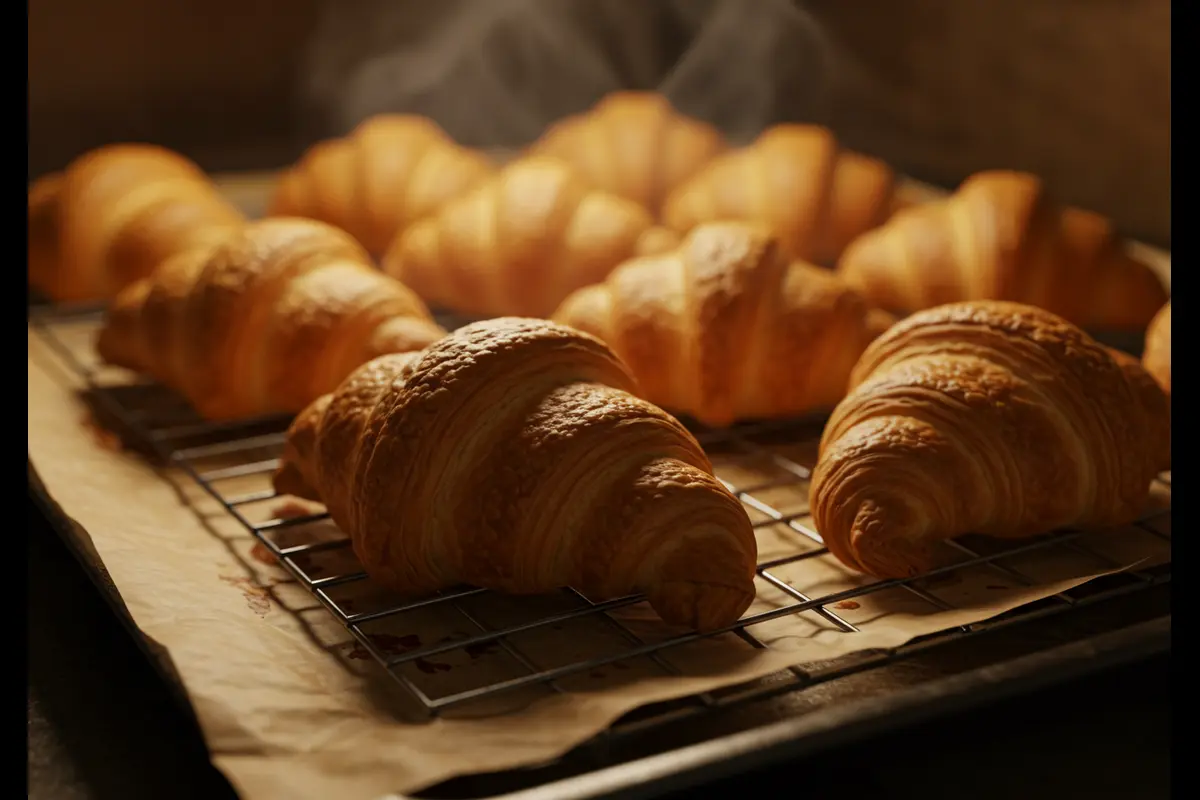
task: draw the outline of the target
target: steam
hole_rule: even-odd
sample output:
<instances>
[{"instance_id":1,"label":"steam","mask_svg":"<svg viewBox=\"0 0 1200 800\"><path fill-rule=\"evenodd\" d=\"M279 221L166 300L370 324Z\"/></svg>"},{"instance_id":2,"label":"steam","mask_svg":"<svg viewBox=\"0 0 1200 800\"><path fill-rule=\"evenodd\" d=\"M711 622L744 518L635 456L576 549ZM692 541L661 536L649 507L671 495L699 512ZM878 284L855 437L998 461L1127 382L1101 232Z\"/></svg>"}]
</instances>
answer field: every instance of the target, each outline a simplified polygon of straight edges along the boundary
<instances>
[{"instance_id":1,"label":"steam","mask_svg":"<svg viewBox=\"0 0 1200 800\"><path fill-rule=\"evenodd\" d=\"M767 125L786 120L828 122L836 56L815 19L791 0L439 0L326 0L309 52L301 82L301 105L306 139L340 135L370 115L385 112L419 113L435 120L464 145L513 148L533 140L554 120L586 108L606 93L620 89L656 89L683 111L715 124L734 140L745 140Z\"/></svg>"}]
</instances>

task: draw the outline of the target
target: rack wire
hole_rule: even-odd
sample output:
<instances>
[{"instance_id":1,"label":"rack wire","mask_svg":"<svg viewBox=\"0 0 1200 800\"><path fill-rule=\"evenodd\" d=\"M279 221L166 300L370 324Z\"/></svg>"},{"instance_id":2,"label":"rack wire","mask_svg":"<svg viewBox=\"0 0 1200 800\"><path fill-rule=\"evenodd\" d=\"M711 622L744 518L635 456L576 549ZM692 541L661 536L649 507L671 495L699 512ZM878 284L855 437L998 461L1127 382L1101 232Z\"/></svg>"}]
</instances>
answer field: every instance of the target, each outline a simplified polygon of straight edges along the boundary
<instances>
[{"instance_id":1,"label":"rack wire","mask_svg":"<svg viewBox=\"0 0 1200 800\"><path fill-rule=\"evenodd\" d=\"M597 603L568 588L553 608L500 624L491 624L475 610L492 600L492 592L467 586L418 600L386 602L367 611L353 606L340 590L370 582L354 561L344 534L291 544L281 533L327 520L323 513L257 518L248 509L280 500L270 488L236 491L237 481L271 474L279 463L287 419L267 418L216 425L203 422L183 402L153 384L106 381L104 368L91 360L88 344L101 316L97 309L37 307L30 309L30 325L57 356L84 381L98 408L160 459L182 471L330 613L370 657L398 683L428 717L474 701L521 690L564 691L562 683L602 668L644 658L662 675L679 672L668 655L704 638L731 634L753 648L767 647L754 632L764 624L787 616L810 615L822 625L852 636L861 630L836 608L852 600L895 589L938 611L954 610L951 603L926 587L937 578L980 567L1017 584L1032 585L1035 580L1012 564L1013 558L1065 548L1093 559L1102 569L1120 566L1075 531L1064 531L1015 543L989 542L985 548L963 540L950 543L961 558L955 563L909 579L870 581L834 592L810 597L778 574L784 567L828 554L818 532L803 522L807 508L778 509L766 499L771 490L807 482L811 468L769 444L778 440L795 441L820 430L805 422L767 422L721 430L692 428L706 450L738 453L773 465L772 479L737 485L723 481L755 517L755 527L780 526L804 545L792 554L759 562L757 583L782 593L788 601L772 609L751 613L721 631L646 638L618 615L643 601L636 595ZM785 691L793 691L904 658L916 652L1012 624L1040 618L1170 582L1170 562L1155 568L1124 570L984 622L948 629L905 645L822 667L795 667L766 684L707 693L632 714L604 734L608 738ZM610 651L549 666L523 650L521 635L548 631L579 620L597 620L622 643ZM515 667L510 676L435 694L414 679L413 669L450 654L500 652ZM455 613L472 631L443 641L395 648L373 633L370 625L422 610ZM1137 521L1138 528L1169 543L1171 535L1155 526L1156 517L1170 514L1169 506ZM319 555L344 566L324 575L312 565ZM440 319L449 328L463 321ZM1170 477L1160 477L1169 494Z\"/></svg>"}]
</instances>

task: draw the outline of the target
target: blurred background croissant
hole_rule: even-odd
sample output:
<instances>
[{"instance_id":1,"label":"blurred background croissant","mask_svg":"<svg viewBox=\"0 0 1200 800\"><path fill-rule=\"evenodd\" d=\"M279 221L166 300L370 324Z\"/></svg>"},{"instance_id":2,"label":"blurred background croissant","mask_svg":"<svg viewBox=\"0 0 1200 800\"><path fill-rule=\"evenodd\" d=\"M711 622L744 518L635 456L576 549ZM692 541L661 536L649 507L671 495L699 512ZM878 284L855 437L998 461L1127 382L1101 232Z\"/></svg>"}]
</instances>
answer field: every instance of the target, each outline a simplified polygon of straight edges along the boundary
<instances>
[{"instance_id":1,"label":"blurred background croissant","mask_svg":"<svg viewBox=\"0 0 1200 800\"><path fill-rule=\"evenodd\" d=\"M29 7L29 178L60 168L82 151L117 139L151 141L179 150L210 170L262 169L292 163L313 141L346 133L365 117L388 110L428 115L465 146L516 148L531 142L550 122L589 107L605 93L620 88L661 90L680 110L712 123L733 140L745 140L776 121L829 124L847 147L879 157L914 177L951 188L979 169L1010 168L1040 174L1062 200L1109 215L1124 234L1169 247L1170 2L1162 0L1135 3L1026 0L861 0L655 0L291 0L284 15L275 0L119 0L100 4L79 0L40 0Z\"/></svg>"}]
</instances>

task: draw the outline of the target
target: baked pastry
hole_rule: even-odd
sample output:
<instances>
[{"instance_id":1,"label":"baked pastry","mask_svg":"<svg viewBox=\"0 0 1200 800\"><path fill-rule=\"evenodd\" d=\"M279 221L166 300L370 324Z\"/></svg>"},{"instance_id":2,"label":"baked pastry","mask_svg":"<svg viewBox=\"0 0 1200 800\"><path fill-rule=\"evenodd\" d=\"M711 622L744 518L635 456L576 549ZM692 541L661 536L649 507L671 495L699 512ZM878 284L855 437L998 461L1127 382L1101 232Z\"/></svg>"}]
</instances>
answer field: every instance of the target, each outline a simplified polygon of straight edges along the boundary
<instances>
[{"instance_id":1,"label":"baked pastry","mask_svg":"<svg viewBox=\"0 0 1200 800\"><path fill-rule=\"evenodd\" d=\"M664 205L663 222L681 233L707 221L736 219L764 223L778 236L787 254L796 259L832 266L845 247L858 235L882 223L892 210L895 182L894 172L882 161L840 148L833 132L823 127L798 124L780 124L767 129L750 145L717 157L672 193Z\"/></svg>"},{"instance_id":2,"label":"baked pastry","mask_svg":"<svg viewBox=\"0 0 1200 800\"><path fill-rule=\"evenodd\" d=\"M642 592L665 621L709 631L735 622L753 600L756 548L751 522L739 501L713 476L711 464L693 437L671 416L633 395L634 381L611 351L589 335L544 321L502 317L465 326L418 354L380 357L359 369L333 393L317 400L293 421L274 486L278 492L322 502L349 537L365 570L377 583L405 595L422 595L464 583L516 594L544 593L569 585L598 601Z\"/></svg>"},{"instance_id":3,"label":"baked pastry","mask_svg":"<svg viewBox=\"0 0 1200 800\"><path fill-rule=\"evenodd\" d=\"M619 91L608 95L586 112L570 116L552 125L531 148L531 152L560 158L568 162L596 187L639 203L656 216L669 193L728 146L716 127L679 113L664 96L653 92Z\"/></svg>"},{"instance_id":4,"label":"baked pastry","mask_svg":"<svg viewBox=\"0 0 1200 800\"><path fill-rule=\"evenodd\" d=\"M895 320L888 313L872 311L859 295L844 285L832 272L798 261L789 262L773 236L761 226L738 222L706 223L694 229L674 252L631 260L614 270L603 283L580 289L565 300L552 319L594 335L606 342L631 369L646 399L672 411L683 412L708 425L725 426L739 419L790 416L831 408L844 396L850 371L867 344Z\"/></svg>"},{"instance_id":5,"label":"baked pastry","mask_svg":"<svg viewBox=\"0 0 1200 800\"><path fill-rule=\"evenodd\" d=\"M813 519L830 552L847 565L882 578L908 577L932 567L931 552L935 542L971 532L1006 538L1026 537L1065 527L1091 528L1129 523L1143 513L1153 478L1170 464L1169 402L1132 357L1120 360L1078 328L1044 310L1014 303L979 301L946 305L920 312L897 323L869 347L853 370L850 393L836 408L826 426L809 491Z\"/></svg>"},{"instance_id":6,"label":"baked pastry","mask_svg":"<svg viewBox=\"0 0 1200 800\"><path fill-rule=\"evenodd\" d=\"M194 163L178 153L148 144L113 144L93 150L76 159L64 171L43 176L30 186L28 198L28 277L30 285L53 301L81 303L106 300L130 283L149 274L163 260L176 252L211 242L244 222L243 216Z\"/></svg>"},{"instance_id":7,"label":"baked pastry","mask_svg":"<svg viewBox=\"0 0 1200 800\"><path fill-rule=\"evenodd\" d=\"M1163 285L1150 268L1126 254L1109 221L1089 211L1055 207L1038 177L1018 172L988 171L969 177L951 197L900 211L887 224L858 238L846 251L838 266L839 273L874 303L894 311L907 312L963 300L1006 300L1039 306L1075 324L1090 329L1143 329L1167 298Z\"/></svg>"},{"instance_id":8,"label":"baked pastry","mask_svg":"<svg viewBox=\"0 0 1200 800\"><path fill-rule=\"evenodd\" d=\"M495 168L484 154L457 145L438 125L422 116L383 113L361 122L348 136L317 143L280 179L268 210L268 215L308 217L342 228L357 238L374 257L380 257L395 236L415 221L437 210L442 204L488 177Z\"/></svg>"},{"instance_id":9,"label":"baked pastry","mask_svg":"<svg viewBox=\"0 0 1200 800\"><path fill-rule=\"evenodd\" d=\"M148 375L181 393L206 420L221 420L300 411L312 400L334 389L353 369L382 354L420 349L444 335L415 294L399 283L374 269L364 249L350 235L316 220L273 218L250 223L217 245L183 252L163 263L153 275L126 288L112 303L96 346L103 361Z\"/></svg>"},{"instance_id":10,"label":"baked pastry","mask_svg":"<svg viewBox=\"0 0 1200 800\"><path fill-rule=\"evenodd\" d=\"M642 206L624 198L594 189L563 161L543 156L531 156L511 163L486 183L449 202L436 214L413 225L395 241L383 259L383 270L403 281L431 305L468 315L547 317L572 290L601 280L617 265L636 253L673 245L677 238L655 228L652 217Z\"/></svg>"},{"instance_id":11,"label":"baked pastry","mask_svg":"<svg viewBox=\"0 0 1200 800\"><path fill-rule=\"evenodd\" d=\"M1147 331L1142 362L1145 368L1159 384L1169 397L1171 393L1171 305L1169 299L1151 321Z\"/></svg>"}]
</instances>

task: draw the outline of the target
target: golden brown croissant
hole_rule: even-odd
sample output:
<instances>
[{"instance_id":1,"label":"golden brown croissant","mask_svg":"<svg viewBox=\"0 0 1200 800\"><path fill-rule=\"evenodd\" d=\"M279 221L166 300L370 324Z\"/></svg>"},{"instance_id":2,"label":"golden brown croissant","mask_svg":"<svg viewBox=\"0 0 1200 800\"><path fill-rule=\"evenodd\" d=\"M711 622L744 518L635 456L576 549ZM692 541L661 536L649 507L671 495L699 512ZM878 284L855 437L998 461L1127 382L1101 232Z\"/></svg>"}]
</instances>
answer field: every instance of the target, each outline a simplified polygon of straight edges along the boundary
<instances>
[{"instance_id":1,"label":"golden brown croissant","mask_svg":"<svg viewBox=\"0 0 1200 800\"><path fill-rule=\"evenodd\" d=\"M470 315L487 316L515 315L545 318L573 290L601 280L618 264L635 254L673 245L677 238L654 226L650 213L633 201L592 188L567 163L549 157L531 156L511 163L486 183L449 202L436 214L413 225L395 241L383 260L384 270L403 281L431 305Z\"/></svg>"},{"instance_id":2,"label":"golden brown croissant","mask_svg":"<svg viewBox=\"0 0 1200 800\"><path fill-rule=\"evenodd\" d=\"M830 272L802 262L790 263L766 228L738 222L708 223L694 229L675 252L632 260L615 269L603 283L575 291L554 314L553 319L594 335L606 342L631 369L647 400L716 427L739 419L789 416L831 407L844 396L850 371L868 343L893 321L887 313L872 313L865 301Z\"/></svg>"},{"instance_id":3,"label":"golden brown croissant","mask_svg":"<svg viewBox=\"0 0 1200 800\"><path fill-rule=\"evenodd\" d=\"M1171 305L1169 299L1151 321L1147 331L1142 363L1147 371L1152 375L1169 397L1171 393Z\"/></svg>"},{"instance_id":4,"label":"golden brown croissant","mask_svg":"<svg viewBox=\"0 0 1200 800\"><path fill-rule=\"evenodd\" d=\"M607 347L585 334L544 321L503 317L465 326L417 355L381 357L359 369L332 394L319 399L292 422L276 490L325 503L334 521L346 531L364 568L380 584L405 594L423 594L465 583L512 593L542 593L570 585L596 601L642 592L664 621L709 630L734 623L753 600L756 548L751 522L739 501L712 475L711 464L693 437L673 417L633 395L634 381Z\"/></svg>"},{"instance_id":5,"label":"golden brown croissant","mask_svg":"<svg viewBox=\"0 0 1200 800\"><path fill-rule=\"evenodd\" d=\"M639 203L656 216L670 192L727 147L719 131L713 126L678 113L664 96L652 92L621 91L609 94L587 112L568 117L551 126L531 148L531 152L560 158L568 162L596 187Z\"/></svg>"},{"instance_id":6,"label":"golden brown croissant","mask_svg":"<svg viewBox=\"0 0 1200 800\"><path fill-rule=\"evenodd\" d=\"M379 355L420 349L445 334L411 290L372 268L367 252L347 233L315 220L272 218L251 223L217 245L184 252L167 261L151 276L128 287L113 302L97 345L104 361L147 374L184 395L205 419L220 420L278 413L294 413L337 386L354 369Z\"/></svg>"},{"instance_id":7,"label":"golden brown croissant","mask_svg":"<svg viewBox=\"0 0 1200 800\"><path fill-rule=\"evenodd\" d=\"M1007 302L976 301L939 306L904 319L870 345L853 371L850 394L838 405L825 428L809 494L814 521L829 550L845 564L883 578L910 576L928 568L933 543L970 532L1015 539L1066 527L1090 528L1129 523L1143 512L1153 478L1170 463L1169 403L1134 358L1118 359L1075 326L1041 309Z\"/></svg>"},{"instance_id":8,"label":"golden brown croissant","mask_svg":"<svg viewBox=\"0 0 1200 800\"><path fill-rule=\"evenodd\" d=\"M376 258L382 254L395 236L413 222L437 210L444 203L485 179L494 169L484 154L457 145L432 121L415 115L385 114L366 119L346 137L321 142L311 147L301 160L281 177L268 211L271 216L298 216L321 220L352 233Z\"/></svg>"},{"instance_id":9,"label":"golden brown croissant","mask_svg":"<svg viewBox=\"0 0 1200 800\"><path fill-rule=\"evenodd\" d=\"M832 131L813 125L781 124L764 131L754 143L714 159L670 195L663 208L664 224L681 232L707 221L736 219L764 223L777 235L788 254L793 258L831 266L849 242L860 234L882 223L892 209L895 181L894 171L881 161L840 148Z\"/></svg>"},{"instance_id":10,"label":"golden brown croissant","mask_svg":"<svg viewBox=\"0 0 1200 800\"><path fill-rule=\"evenodd\" d=\"M50 174L34 182L29 191L28 220L29 254L28 268L29 284L57 302L85 302L107 299L132 282L149 274L163 260L174 253L215 241L245 221L243 215L221 196L217 188L194 163L177 153L156 146L140 144L117 144L99 148L76 159L63 172Z\"/></svg>"},{"instance_id":11,"label":"golden brown croissant","mask_svg":"<svg viewBox=\"0 0 1200 800\"><path fill-rule=\"evenodd\" d=\"M1087 329L1143 328L1167 298L1164 288L1151 269L1126 254L1107 219L1093 213L1074 208L1058 209L1049 199L1040 180L1029 174L994 170L971 176L952 197L900 211L884 226L861 236L845 251L837 270L878 306L905 312L963 300L1006 300L1039 306Z\"/></svg>"}]
</instances>

